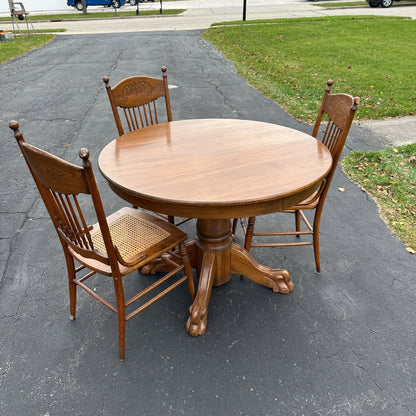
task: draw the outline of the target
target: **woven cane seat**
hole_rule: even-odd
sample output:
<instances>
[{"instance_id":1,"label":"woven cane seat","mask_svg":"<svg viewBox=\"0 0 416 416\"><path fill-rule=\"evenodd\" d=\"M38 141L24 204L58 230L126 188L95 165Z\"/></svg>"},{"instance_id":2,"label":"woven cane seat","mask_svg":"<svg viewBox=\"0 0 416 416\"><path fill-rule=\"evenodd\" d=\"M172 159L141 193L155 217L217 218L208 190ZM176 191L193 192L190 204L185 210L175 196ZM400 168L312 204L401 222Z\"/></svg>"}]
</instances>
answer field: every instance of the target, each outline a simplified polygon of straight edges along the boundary
<instances>
[{"instance_id":1,"label":"woven cane seat","mask_svg":"<svg viewBox=\"0 0 416 416\"><path fill-rule=\"evenodd\" d=\"M109 227L113 243L116 245L122 257L125 259L131 258L166 239L170 234L165 230L153 223L145 219L134 216L128 214L124 214L113 222L109 223ZM100 230L90 235L94 245L94 248L104 255L108 255L101 232Z\"/></svg>"}]
</instances>

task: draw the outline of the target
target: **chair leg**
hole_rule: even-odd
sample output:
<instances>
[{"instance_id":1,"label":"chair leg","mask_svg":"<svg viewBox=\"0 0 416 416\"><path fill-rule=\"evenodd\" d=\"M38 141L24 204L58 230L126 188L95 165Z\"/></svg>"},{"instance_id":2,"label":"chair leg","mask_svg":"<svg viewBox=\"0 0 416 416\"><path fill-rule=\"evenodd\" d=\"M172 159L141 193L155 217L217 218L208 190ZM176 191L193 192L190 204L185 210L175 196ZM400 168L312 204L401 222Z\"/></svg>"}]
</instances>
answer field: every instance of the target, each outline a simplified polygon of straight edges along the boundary
<instances>
[{"instance_id":1,"label":"chair leg","mask_svg":"<svg viewBox=\"0 0 416 416\"><path fill-rule=\"evenodd\" d=\"M232 235L235 236L238 220L238 218L234 218L233 220L232 227Z\"/></svg>"},{"instance_id":2,"label":"chair leg","mask_svg":"<svg viewBox=\"0 0 416 416\"><path fill-rule=\"evenodd\" d=\"M319 238L319 229L318 231L314 230L313 238L314 254L316 266L316 270L319 274L321 270L320 265L320 257Z\"/></svg>"},{"instance_id":3,"label":"chair leg","mask_svg":"<svg viewBox=\"0 0 416 416\"><path fill-rule=\"evenodd\" d=\"M300 231L301 221L301 217L300 212L299 210L295 210L295 216L296 232L298 232ZM298 234L295 236L298 238L300 238L300 235Z\"/></svg>"},{"instance_id":4,"label":"chair leg","mask_svg":"<svg viewBox=\"0 0 416 416\"><path fill-rule=\"evenodd\" d=\"M255 217L249 217L247 227L245 238L244 248L248 251L250 251L252 240L254 232Z\"/></svg>"},{"instance_id":5,"label":"chair leg","mask_svg":"<svg viewBox=\"0 0 416 416\"><path fill-rule=\"evenodd\" d=\"M320 244L319 240L320 226L320 222L322 210L322 205L318 205L315 212L313 227L313 241L314 253L316 266L316 270L319 274L321 270L320 263Z\"/></svg>"},{"instance_id":6,"label":"chair leg","mask_svg":"<svg viewBox=\"0 0 416 416\"><path fill-rule=\"evenodd\" d=\"M254 232L255 217L249 217L247 221L247 226L245 236L244 248L248 251L250 251L253 236ZM244 275L240 275L240 279L244 279Z\"/></svg>"},{"instance_id":7,"label":"chair leg","mask_svg":"<svg viewBox=\"0 0 416 416\"><path fill-rule=\"evenodd\" d=\"M68 280L69 290L70 312L70 320L75 320L76 310L76 285L73 281L76 277L76 273L74 261L73 257L69 253L65 246L63 245L66 262L67 268Z\"/></svg>"},{"instance_id":8,"label":"chair leg","mask_svg":"<svg viewBox=\"0 0 416 416\"><path fill-rule=\"evenodd\" d=\"M192 270L189 258L188 253L184 244L182 242L179 247L183 262L184 267L184 271L187 277L188 277L187 282L188 287L192 300L193 301L195 297L195 289L193 277Z\"/></svg>"},{"instance_id":9,"label":"chair leg","mask_svg":"<svg viewBox=\"0 0 416 416\"><path fill-rule=\"evenodd\" d=\"M121 275L117 276L113 276L114 286L115 290L117 307L118 325L118 335L119 353L119 357L120 361L124 361L125 355L125 344L126 322L125 303L123 285Z\"/></svg>"},{"instance_id":10,"label":"chair leg","mask_svg":"<svg viewBox=\"0 0 416 416\"><path fill-rule=\"evenodd\" d=\"M119 353L119 357L120 361L124 361L125 355L125 336L126 328L125 311L122 315L119 310L118 313L118 333Z\"/></svg>"}]
</instances>

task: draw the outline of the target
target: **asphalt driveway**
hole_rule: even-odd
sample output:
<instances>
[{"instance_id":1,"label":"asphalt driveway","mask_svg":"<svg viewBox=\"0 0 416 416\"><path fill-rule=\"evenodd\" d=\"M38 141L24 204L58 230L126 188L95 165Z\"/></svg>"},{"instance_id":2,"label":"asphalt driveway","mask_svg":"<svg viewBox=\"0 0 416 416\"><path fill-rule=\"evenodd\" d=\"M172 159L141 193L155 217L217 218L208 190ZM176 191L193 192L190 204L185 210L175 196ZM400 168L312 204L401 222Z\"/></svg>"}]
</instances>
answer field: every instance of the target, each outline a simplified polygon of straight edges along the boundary
<instances>
[{"instance_id":1,"label":"asphalt driveway","mask_svg":"<svg viewBox=\"0 0 416 416\"><path fill-rule=\"evenodd\" d=\"M321 239L322 274L316 275L311 247L252 250L255 257L267 266L288 268L296 288L290 295L282 295L235 276L230 283L214 289L210 305L207 334L194 339L184 331L190 299L183 286L127 324L126 361L118 361L116 316L85 294L78 294L77 320L70 322L65 266L62 251L44 207L7 124L15 118L28 141L77 164L79 147L89 147L107 213L124 205L110 190L95 165L100 151L117 133L101 77L108 75L112 83L138 72L158 76L162 65L167 65L174 119L203 118L244 118L278 123L310 133L312 128L290 117L279 106L248 86L230 63L195 30L66 36L58 36L53 42L1 66L0 89L1 172L0 243L0 414L5 416L212 415L416 415L415 257L406 252L403 244L392 236L379 216L376 204L338 169L324 209ZM352 149L369 150L384 147L384 141L370 131L354 124L344 153ZM287 219L274 215L260 221L265 227L284 223ZM192 238L195 224L187 223L185 229Z\"/></svg>"}]
</instances>

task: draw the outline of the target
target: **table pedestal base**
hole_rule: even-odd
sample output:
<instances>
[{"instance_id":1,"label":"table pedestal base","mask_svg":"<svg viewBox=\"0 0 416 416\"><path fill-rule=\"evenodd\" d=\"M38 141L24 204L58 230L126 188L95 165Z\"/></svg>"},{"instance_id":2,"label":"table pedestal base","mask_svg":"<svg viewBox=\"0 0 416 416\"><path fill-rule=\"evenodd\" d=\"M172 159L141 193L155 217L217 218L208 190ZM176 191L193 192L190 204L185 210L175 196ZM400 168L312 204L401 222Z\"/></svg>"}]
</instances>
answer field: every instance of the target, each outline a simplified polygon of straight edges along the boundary
<instances>
[{"instance_id":1,"label":"table pedestal base","mask_svg":"<svg viewBox=\"0 0 416 416\"><path fill-rule=\"evenodd\" d=\"M197 269L199 277L198 287L194 302L190 308L190 314L185 329L193 336L203 335L206 331L207 313L213 284L218 286L228 282L233 274L240 274L261 285L272 288L274 292L278 292L286 294L294 289L289 273L283 269L273 269L262 265L255 260L247 250L232 241L231 226L231 220L213 220L197 219L197 234L198 238L187 243L187 247L191 260L192 266Z\"/></svg>"}]
</instances>

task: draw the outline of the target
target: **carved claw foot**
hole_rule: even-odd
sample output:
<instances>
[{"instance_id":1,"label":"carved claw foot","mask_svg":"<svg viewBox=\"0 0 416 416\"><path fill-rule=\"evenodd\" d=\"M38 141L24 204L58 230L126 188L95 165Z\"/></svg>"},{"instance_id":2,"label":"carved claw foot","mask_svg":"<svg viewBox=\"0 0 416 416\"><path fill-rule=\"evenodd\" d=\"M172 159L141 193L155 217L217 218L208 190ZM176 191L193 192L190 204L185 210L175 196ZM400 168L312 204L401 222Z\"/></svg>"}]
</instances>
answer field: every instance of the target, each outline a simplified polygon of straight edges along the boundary
<instances>
[{"instance_id":1,"label":"carved claw foot","mask_svg":"<svg viewBox=\"0 0 416 416\"><path fill-rule=\"evenodd\" d=\"M195 299L189 310L190 314L186 326L186 330L190 335L195 337L204 334L206 331L208 308L210 298L213 284L214 277L213 272L216 256L215 252L210 251L206 251L203 256L201 270L197 292Z\"/></svg>"},{"instance_id":2,"label":"carved claw foot","mask_svg":"<svg viewBox=\"0 0 416 416\"><path fill-rule=\"evenodd\" d=\"M151 274L155 274L159 272L166 272L172 269L172 265L164 260L164 259L159 257L155 259L146 265L141 268L140 271L141 273L146 275Z\"/></svg>"},{"instance_id":3,"label":"carved claw foot","mask_svg":"<svg viewBox=\"0 0 416 416\"><path fill-rule=\"evenodd\" d=\"M286 294L294 290L294 286L290 279L290 275L289 272L283 269L273 269L259 263L253 258L249 252L237 244L233 243L232 246L232 251L231 268L233 273L240 274L257 283L270 288L275 292Z\"/></svg>"},{"instance_id":4,"label":"carved claw foot","mask_svg":"<svg viewBox=\"0 0 416 416\"><path fill-rule=\"evenodd\" d=\"M290 279L290 275L288 271L283 269L279 269L277 270L273 270L270 274L269 276L271 280L275 283L275 285L271 285L272 289L274 292L278 292L283 294L287 294L292 291L294 290L294 286L291 280Z\"/></svg>"}]
</instances>

